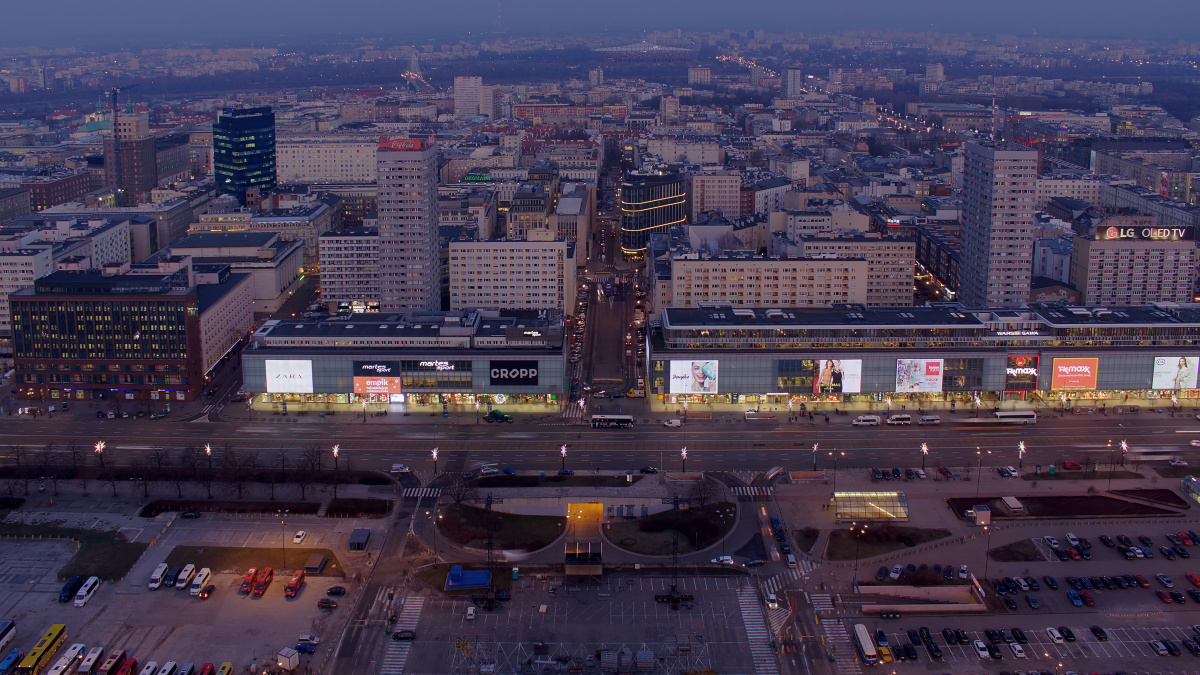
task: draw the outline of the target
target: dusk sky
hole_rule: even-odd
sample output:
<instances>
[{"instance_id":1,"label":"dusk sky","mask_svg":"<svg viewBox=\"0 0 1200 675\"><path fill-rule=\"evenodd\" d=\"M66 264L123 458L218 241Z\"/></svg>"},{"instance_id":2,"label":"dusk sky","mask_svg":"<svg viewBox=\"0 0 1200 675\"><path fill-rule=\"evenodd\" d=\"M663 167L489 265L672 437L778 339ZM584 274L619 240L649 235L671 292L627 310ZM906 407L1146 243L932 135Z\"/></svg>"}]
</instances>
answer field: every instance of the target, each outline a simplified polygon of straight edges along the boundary
<instances>
[{"instance_id":1,"label":"dusk sky","mask_svg":"<svg viewBox=\"0 0 1200 675\"><path fill-rule=\"evenodd\" d=\"M931 30L985 34L1002 33L1074 37L1195 39L1200 7L1198 0L1012 0L997 3L977 0L860 0L848 3L806 0L760 0L743 4L726 0L613 0L594 2L551 0L501 0L502 25L509 34L538 33L578 34L603 31L626 32L672 28L707 30L788 29L819 31L867 29ZM308 36L338 40L366 34L395 36L400 44L420 34L444 35L469 31L492 32L497 24L497 0L453 0L446 2L395 0L213 0L191 3L165 2L161 0L112 0L98 4L91 0L10 0L6 5L4 45L112 44L123 41L133 48L213 40L232 42L255 40L265 44Z\"/></svg>"}]
</instances>

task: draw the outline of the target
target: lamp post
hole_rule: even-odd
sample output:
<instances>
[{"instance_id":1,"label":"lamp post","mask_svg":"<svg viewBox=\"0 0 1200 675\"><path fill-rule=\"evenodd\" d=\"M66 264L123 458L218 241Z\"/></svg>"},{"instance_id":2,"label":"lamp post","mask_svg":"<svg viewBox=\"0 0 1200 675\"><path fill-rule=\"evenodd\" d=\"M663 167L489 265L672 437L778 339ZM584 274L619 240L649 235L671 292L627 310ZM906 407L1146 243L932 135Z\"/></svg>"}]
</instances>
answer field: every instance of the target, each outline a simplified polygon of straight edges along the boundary
<instances>
[{"instance_id":1,"label":"lamp post","mask_svg":"<svg viewBox=\"0 0 1200 675\"><path fill-rule=\"evenodd\" d=\"M869 523L864 523L859 529L856 523L852 523L851 531L855 534L856 542L855 567L854 569L853 584L856 590L858 589L857 574L858 570L860 545L862 536L869 527Z\"/></svg>"},{"instance_id":2,"label":"lamp post","mask_svg":"<svg viewBox=\"0 0 1200 675\"><path fill-rule=\"evenodd\" d=\"M977 469L977 487L976 498L979 497L981 487L982 463L983 452L977 446L977 454L978 458ZM992 451L988 450L986 454L990 455Z\"/></svg>"},{"instance_id":3,"label":"lamp post","mask_svg":"<svg viewBox=\"0 0 1200 675\"><path fill-rule=\"evenodd\" d=\"M98 458L101 468L104 468L105 465L103 452L106 447L104 441L101 440L96 443L94 447L94 451Z\"/></svg>"},{"instance_id":4,"label":"lamp post","mask_svg":"<svg viewBox=\"0 0 1200 675\"><path fill-rule=\"evenodd\" d=\"M335 444L332 448L332 452L334 460L334 470L335 474L334 487L334 497L336 498L337 494L338 480L338 472L339 468L338 459L340 448L340 444Z\"/></svg>"},{"instance_id":5,"label":"lamp post","mask_svg":"<svg viewBox=\"0 0 1200 675\"><path fill-rule=\"evenodd\" d=\"M681 464L682 466L681 471L686 473L687 446L684 446L681 450Z\"/></svg>"},{"instance_id":6,"label":"lamp post","mask_svg":"<svg viewBox=\"0 0 1200 675\"><path fill-rule=\"evenodd\" d=\"M205 453L208 463L208 467L211 472L212 468L212 455L211 444L206 443L204 447Z\"/></svg>"},{"instance_id":7,"label":"lamp post","mask_svg":"<svg viewBox=\"0 0 1200 675\"><path fill-rule=\"evenodd\" d=\"M433 473L436 478L437 472L438 447L434 447L431 452L433 464Z\"/></svg>"},{"instance_id":8,"label":"lamp post","mask_svg":"<svg viewBox=\"0 0 1200 675\"><path fill-rule=\"evenodd\" d=\"M815 443L812 447L813 467L814 473L817 469L817 454L819 446L819 443Z\"/></svg>"},{"instance_id":9,"label":"lamp post","mask_svg":"<svg viewBox=\"0 0 1200 675\"><path fill-rule=\"evenodd\" d=\"M846 452L831 451L833 452L828 453L832 460L833 464L833 490L836 494L837 472L837 463L839 456L844 457Z\"/></svg>"},{"instance_id":10,"label":"lamp post","mask_svg":"<svg viewBox=\"0 0 1200 675\"><path fill-rule=\"evenodd\" d=\"M474 404L476 415L476 421L478 425L480 422L480 416L479 412L480 408L480 403L477 399Z\"/></svg>"},{"instance_id":11,"label":"lamp post","mask_svg":"<svg viewBox=\"0 0 1200 675\"><path fill-rule=\"evenodd\" d=\"M284 509L282 510L277 510L281 520L281 556L282 560L281 569L286 569L286 534L285 519L290 510L288 509Z\"/></svg>"},{"instance_id":12,"label":"lamp post","mask_svg":"<svg viewBox=\"0 0 1200 675\"><path fill-rule=\"evenodd\" d=\"M367 402L365 396L362 400L363 414L363 423L365 424L367 420Z\"/></svg>"},{"instance_id":13,"label":"lamp post","mask_svg":"<svg viewBox=\"0 0 1200 675\"><path fill-rule=\"evenodd\" d=\"M988 570L990 559L990 540L994 527L990 525L984 528L987 535L987 542L985 546L984 557L985 561L983 578L988 579Z\"/></svg>"},{"instance_id":14,"label":"lamp post","mask_svg":"<svg viewBox=\"0 0 1200 675\"><path fill-rule=\"evenodd\" d=\"M565 465L565 461L567 454L567 445L563 444L560 448L560 452L562 459L562 469L564 472L566 468Z\"/></svg>"},{"instance_id":15,"label":"lamp post","mask_svg":"<svg viewBox=\"0 0 1200 675\"><path fill-rule=\"evenodd\" d=\"M1026 447L1023 441L1018 442L1018 451L1019 455L1018 470L1021 470L1023 467L1023 458L1026 451Z\"/></svg>"},{"instance_id":16,"label":"lamp post","mask_svg":"<svg viewBox=\"0 0 1200 675\"><path fill-rule=\"evenodd\" d=\"M927 444L923 442L920 447L920 449L922 456L922 471L924 471L926 467L926 461L929 450Z\"/></svg>"}]
</instances>

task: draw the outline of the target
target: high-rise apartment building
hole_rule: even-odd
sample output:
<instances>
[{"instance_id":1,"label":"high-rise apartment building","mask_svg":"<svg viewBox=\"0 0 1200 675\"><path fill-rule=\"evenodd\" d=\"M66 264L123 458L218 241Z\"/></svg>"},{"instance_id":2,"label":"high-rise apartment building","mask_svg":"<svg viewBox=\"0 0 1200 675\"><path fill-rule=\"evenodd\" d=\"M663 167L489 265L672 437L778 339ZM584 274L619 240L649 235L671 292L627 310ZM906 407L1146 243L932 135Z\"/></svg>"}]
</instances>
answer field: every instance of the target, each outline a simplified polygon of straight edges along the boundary
<instances>
[{"instance_id":1,"label":"high-rise apartment building","mask_svg":"<svg viewBox=\"0 0 1200 675\"><path fill-rule=\"evenodd\" d=\"M639 255L644 252L651 234L665 232L669 226L685 223L686 183L677 172L630 172L621 184L620 197L621 223L621 243L623 252L627 255Z\"/></svg>"},{"instance_id":2,"label":"high-rise apartment building","mask_svg":"<svg viewBox=\"0 0 1200 675\"><path fill-rule=\"evenodd\" d=\"M802 68L798 66L790 66L785 70L784 89L785 98L794 99L802 96L804 87L804 81Z\"/></svg>"},{"instance_id":3,"label":"high-rise apartment building","mask_svg":"<svg viewBox=\"0 0 1200 675\"><path fill-rule=\"evenodd\" d=\"M439 290L437 184L437 146L435 142L409 138L381 142L377 154L378 214L380 274L380 305L382 310L409 309L437 310L440 306Z\"/></svg>"},{"instance_id":4,"label":"high-rise apartment building","mask_svg":"<svg viewBox=\"0 0 1200 675\"><path fill-rule=\"evenodd\" d=\"M698 66L689 68L688 73L688 85L700 85L705 86L711 84L711 68Z\"/></svg>"},{"instance_id":5,"label":"high-rise apartment building","mask_svg":"<svg viewBox=\"0 0 1200 675\"><path fill-rule=\"evenodd\" d=\"M156 170L156 140L150 135L148 116L144 114L128 114L117 117L115 133L104 139L104 161L105 185L117 187L128 197L123 203L137 203L137 196L147 192L155 187L157 181Z\"/></svg>"},{"instance_id":6,"label":"high-rise apartment building","mask_svg":"<svg viewBox=\"0 0 1200 675\"><path fill-rule=\"evenodd\" d=\"M699 174L691 176L692 190L691 211L691 222L698 222L702 219L701 214L713 210L720 210L726 218L737 219L740 215L740 196L742 181L740 173L736 171L720 171L710 174Z\"/></svg>"},{"instance_id":7,"label":"high-rise apartment building","mask_svg":"<svg viewBox=\"0 0 1200 675\"><path fill-rule=\"evenodd\" d=\"M934 64L927 64L926 69L925 78L927 82L942 82L945 80L944 67L942 63L936 63Z\"/></svg>"},{"instance_id":8,"label":"high-rise apartment building","mask_svg":"<svg viewBox=\"0 0 1200 675\"><path fill-rule=\"evenodd\" d=\"M592 68L589 72L589 79L591 87L598 87L604 85L604 73L603 68Z\"/></svg>"},{"instance_id":9,"label":"high-rise apartment building","mask_svg":"<svg viewBox=\"0 0 1200 675\"><path fill-rule=\"evenodd\" d=\"M478 76L455 76L453 87L454 113L456 117L480 115L481 110L482 78Z\"/></svg>"},{"instance_id":10,"label":"high-rise apartment building","mask_svg":"<svg viewBox=\"0 0 1200 675\"><path fill-rule=\"evenodd\" d=\"M357 227L338 232L326 232L319 237L319 255L321 271L321 300L332 311L375 312L379 311L379 280L380 270L378 229L373 227Z\"/></svg>"},{"instance_id":11,"label":"high-rise apartment building","mask_svg":"<svg viewBox=\"0 0 1200 675\"><path fill-rule=\"evenodd\" d=\"M909 306L915 302L913 293L916 244L912 238L901 236L882 236L877 233L849 234L845 233L838 234L829 233L800 237L798 242L802 256L813 258L866 259L867 271L865 284L866 304L870 306Z\"/></svg>"},{"instance_id":12,"label":"high-rise apartment building","mask_svg":"<svg viewBox=\"0 0 1200 675\"><path fill-rule=\"evenodd\" d=\"M553 232L543 229L530 231L528 241L497 240L491 241L454 241L449 244L449 290L451 311L470 308L527 310L541 309L562 312L570 310L575 286L575 242L556 241Z\"/></svg>"},{"instance_id":13,"label":"high-rise apartment building","mask_svg":"<svg viewBox=\"0 0 1200 675\"><path fill-rule=\"evenodd\" d=\"M1038 151L1011 143L968 142L963 150L965 155L963 183L961 286L959 299L969 308L1021 307L1028 303L1034 243L1036 232L1033 215L1036 197Z\"/></svg>"},{"instance_id":14,"label":"high-rise apartment building","mask_svg":"<svg viewBox=\"0 0 1200 675\"><path fill-rule=\"evenodd\" d=\"M275 116L269 106L226 110L213 127L213 165L217 193L234 195L244 203L247 190L255 190L264 193L275 188L277 183L275 138Z\"/></svg>"}]
</instances>

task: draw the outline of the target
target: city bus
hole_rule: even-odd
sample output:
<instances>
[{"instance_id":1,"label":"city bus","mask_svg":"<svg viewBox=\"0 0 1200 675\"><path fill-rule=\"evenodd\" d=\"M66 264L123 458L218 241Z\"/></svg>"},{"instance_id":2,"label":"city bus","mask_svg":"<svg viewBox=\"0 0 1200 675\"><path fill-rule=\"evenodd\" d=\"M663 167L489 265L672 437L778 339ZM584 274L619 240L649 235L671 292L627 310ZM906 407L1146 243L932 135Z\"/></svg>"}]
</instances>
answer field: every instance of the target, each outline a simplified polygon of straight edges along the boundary
<instances>
[{"instance_id":1,"label":"city bus","mask_svg":"<svg viewBox=\"0 0 1200 675\"><path fill-rule=\"evenodd\" d=\"M0 660L0 675L9 675L14 671L24 654L23 650L19 648L15 648L2 660Z\"/></svg>"},{"instance_id":2,"label":"city bus","mask_svg":"<svg viewBox=\"0 0 1200 675\"><path fill-rule=\"evenodd\" d=\"M632 415L593 415L591 418L591 424L593 428L632 428L634 424L634 419Z\"/></svg>"},{"instance_id":3,"label":"city bus","mask_svg":"<svg viewBox=\"0 0 1200 675\"><path fill-rule=\"evenodd\" d=\"M53 624L46 631L40 639L24 658L15 671L16 675L38 675L50 662L57 651L66 639L66 629L65 624Z\"/></svg>"},{"instance_id":4,"label":"city bus","mask_svg":"<svg viewBox=\"0 0 1200 675\"><path fill-rule=\"evenodd\" d=\"M875 665L879 663L879 658L873 637L864 624L856 624L854 627L854 640L860 656L866 665Z\"/></svg>"},{"instance_id":5,"label":"city bus","mask_svg":"<svg viewBox=\"0 0 1200 675\"><path fill-rule=\"evenodd\" d=\"M0 621L0 652L14 639L16 632L16 626L14 621L8 620Z\"/></svg>"},{"instance_id":6,"label":"city bus","mask_svg":"<svg viewBox=\"0 0 1200 675\"><path fill-rule=\"evenodd\" d=\"M969 418L962 420L963 423L976 424L1015 425L1029 424L1033 424L1037 422L1037 413L1033 411L997 411L986 417Z\"/></svg>"}]
</instances>

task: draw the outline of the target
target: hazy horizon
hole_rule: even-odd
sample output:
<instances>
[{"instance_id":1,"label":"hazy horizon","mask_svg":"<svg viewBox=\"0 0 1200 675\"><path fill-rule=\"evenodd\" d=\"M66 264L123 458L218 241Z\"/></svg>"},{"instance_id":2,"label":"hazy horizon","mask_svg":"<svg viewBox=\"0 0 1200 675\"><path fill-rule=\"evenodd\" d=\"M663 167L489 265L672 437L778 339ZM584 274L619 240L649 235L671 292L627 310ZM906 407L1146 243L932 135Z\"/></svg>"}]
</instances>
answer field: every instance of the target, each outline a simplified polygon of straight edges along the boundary
<instances>
[{"instance_id":1,"label":"hazy horizon","mask_svg":"<svg viewBox=\"0 0 1200 675\"><path fill-rule=\"evenodd\" d=\"M730 3L724 0L657 1L612 0L605 4L574 5L546 0L458 0L447 13L448 5L387 0L344 0L333 5L315 0L210 0L204 4L167 6L159 0L114 0L102 6L80 0L52 2L19 2L8 8L6 44L13 47L118 46L134 49L204 42L278 44L305 37L326 43L392 36L400 43L424 36L441 39L456 35L495 33L498 26L509 36L558 34L629 33L679 28L688 31L752 30L821 32L863 30L933 31L947 33L1113 39L1195 40L1200 7L1196 0L1142 0L1133 12L1127 0L1011 0L974 10L965 9L962 0L860 0L854 4L833 6L825 0L763 0L753 4L755 12L729 12Z\"/></svg>"}]
</instances>

